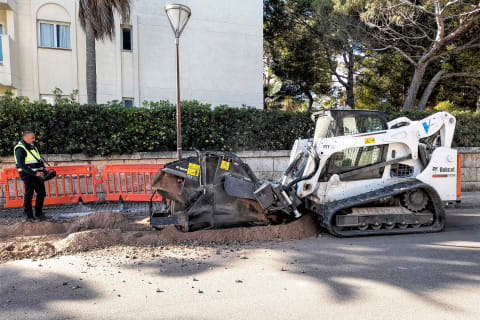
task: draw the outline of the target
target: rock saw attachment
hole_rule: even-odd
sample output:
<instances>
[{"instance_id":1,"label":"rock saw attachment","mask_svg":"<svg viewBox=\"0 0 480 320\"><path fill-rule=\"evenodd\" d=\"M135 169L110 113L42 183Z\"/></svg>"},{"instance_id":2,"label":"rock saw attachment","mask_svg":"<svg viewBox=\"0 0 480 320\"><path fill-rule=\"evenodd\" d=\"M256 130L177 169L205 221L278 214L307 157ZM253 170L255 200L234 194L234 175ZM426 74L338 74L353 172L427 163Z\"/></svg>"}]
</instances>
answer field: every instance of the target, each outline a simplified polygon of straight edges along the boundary
<instances>
[{"instance_id":1,"label":"rock saw attachment","mask_svg":"<svg viewBox=\"0 0 480 320\"><path fill-rule=\"evenodd\" d=\"M262 208L255 198L253 193L260 182L250 168L239 158L234 154L226 152L197 152L197 156L187 158L169 163L159 172L153 183L153 187L165 200L162 212L153 212L150 208L151 223L152 227L160 227L167 224L175 224L185 231L191 231L203 229L258 225L265 225L276 222L280 219Z\"/></svg>"}]
</instances>

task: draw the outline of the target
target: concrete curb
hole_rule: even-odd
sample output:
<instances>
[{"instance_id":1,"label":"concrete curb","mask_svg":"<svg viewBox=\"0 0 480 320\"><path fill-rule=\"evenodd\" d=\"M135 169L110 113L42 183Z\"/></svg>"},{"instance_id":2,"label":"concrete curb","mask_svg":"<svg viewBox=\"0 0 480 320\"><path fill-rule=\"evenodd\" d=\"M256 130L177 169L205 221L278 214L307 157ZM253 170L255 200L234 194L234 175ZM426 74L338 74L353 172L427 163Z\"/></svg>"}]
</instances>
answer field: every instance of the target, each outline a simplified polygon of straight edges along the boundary
<instances>
[{"instance_id":1,"label":"concrete curb","mask_svg":"<svg viewBox=\"0 0 480 320\"><path fill-rule=\"evenodd\" d=\"M480 192L476 191L471 191L473 192L462 192L460 199L461 201L462 202L453 204L453 208L470 209L480 209Z\"/></svg>"}]
</instances>

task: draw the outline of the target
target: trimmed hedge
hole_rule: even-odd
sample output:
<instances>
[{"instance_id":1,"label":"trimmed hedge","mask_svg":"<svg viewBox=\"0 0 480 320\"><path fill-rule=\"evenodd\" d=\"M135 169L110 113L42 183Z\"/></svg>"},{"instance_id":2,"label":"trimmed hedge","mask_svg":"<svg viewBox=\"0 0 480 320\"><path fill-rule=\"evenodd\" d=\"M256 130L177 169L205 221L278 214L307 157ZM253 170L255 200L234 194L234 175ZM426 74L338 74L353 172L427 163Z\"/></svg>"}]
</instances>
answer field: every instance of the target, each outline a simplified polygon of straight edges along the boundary
<instances>
[{"instance_id":1,"label":"trimmed hedge","mask_svg":"<svg viewBox=\"0 0 480 320\"><path fill-rule=\"evenodd\" d=\"M54 106L40 103L32 103L20 98L2 98L0 102L0 155L9 156L13 154L13 147L19 139L22 131L32 129L36 134L42 153L65 154L84 153L90 155L126 154L137 152L176 151L176 107L168 102L151 103L149 107L139 108L125 108L119 104L107 105L89 105L67 104ZM230 151L251 150L273 150L290 149L296 137L313 136L313 124L306 113L294 113L275 110L261 110L249 108L233 108L222 105L212 110L210 105L192 101L182 102L182 146L184 150L226 150Z\"/></svg>"},{"instance_id":2,"label":"trimmed hedge","mask_svg":"<svg viewBox=\"0 0 480 320\"><path fill-rule=\"evenodd\" d=\"M127 154L137 152L176 151L176 115L175 106L166 101L148 104L143 108L125 108L118 104L96 105L63 104L54 106L41 103L31 103L22 98L2 97L0 101L0 156L13 156L13 147L19 139L22 131L29 130L36 132L42 153L59 154L83 153L91 155ZM226 150L231 151L254 150L289 150L297 137L312 137L314 129L309 113L296 113L277 110L263 110L248 108L234 108L223 106L212 109L210 105L192 101L184 101L182 105L182 141L184 150ZM480 146L480 114L468 112L455 113L457 120L457 126L454 142L455 146ZM406 116L412 119L423 119L428 113L416 111L386 115L390 119L400 116Z\"/></svg>"}]
</instances>

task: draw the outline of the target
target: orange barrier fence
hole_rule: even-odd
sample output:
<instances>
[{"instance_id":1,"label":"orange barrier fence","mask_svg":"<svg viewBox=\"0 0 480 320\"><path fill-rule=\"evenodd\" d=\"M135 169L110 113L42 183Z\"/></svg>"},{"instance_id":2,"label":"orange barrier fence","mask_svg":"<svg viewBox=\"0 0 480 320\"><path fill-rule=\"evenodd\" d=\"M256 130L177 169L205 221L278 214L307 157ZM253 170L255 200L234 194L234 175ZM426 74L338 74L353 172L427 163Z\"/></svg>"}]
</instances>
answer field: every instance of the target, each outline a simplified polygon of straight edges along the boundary
<instances>
[{"instance_id":1,"label":"orange barrier fence","mask_svg":"<svg viewBox=\"0 0 480 320\"><path fill-rule=\"evenodd\" d=\"M106 184L106 190L107 194L105 200L112 201L117 201L121 199L125 201L149 201L153 192L152 184L153 182L153 177L165 165L161 164L108 164L103 167L102 176ZM162 197L158 194L155 194L153 201L161 201Z\"/></svg>"},{"instance_id":2,"label":"orange barrier fence","mask_svg":"<svg viewBox=\"0 0 480 320\"><path fill-rule=\"evenodd\" d=\"M97 178L98 169L92 165L78 165L74 166L62 166L52 167L58 175L45 183L46 191L47 194L44 203L45 205L56 204L77 203L80 198L85 202L101 200L97 194L97 185L102 185L102 180ZM0 178L0 184L4 184L5 197L6 201L4 205L5 208L23 207L23 195L25 191L23 183L20 178L16 168L4 168Z\"/></svg>"}]
</instances>

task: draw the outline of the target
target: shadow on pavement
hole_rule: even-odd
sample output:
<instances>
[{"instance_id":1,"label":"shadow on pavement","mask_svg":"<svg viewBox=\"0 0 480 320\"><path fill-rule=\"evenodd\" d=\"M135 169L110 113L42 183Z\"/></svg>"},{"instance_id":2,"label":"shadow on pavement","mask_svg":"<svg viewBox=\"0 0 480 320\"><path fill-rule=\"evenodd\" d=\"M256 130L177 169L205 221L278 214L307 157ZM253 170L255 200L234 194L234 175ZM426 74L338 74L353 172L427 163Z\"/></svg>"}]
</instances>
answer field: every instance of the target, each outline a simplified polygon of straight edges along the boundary
<instances>
[{"instance_id":1,"label":"shadow on pavement","mask_svg":"<svg viewBox=\"0 0 480 320\"><path fill-rule=\"evenodd\" d=\"M53 310L49 304L57 302L68 301L81 301L97 299L100 296L92 289L82 281L51 272L39 272L33 269L28 270L17 267L13 267L2 265L0 269L0 318L5 319L22 319L26 317L38 319L64 319L72 317L57 310Z\"/></svg>"},{"instance_id":2,"label":"shadow on pavement","mask_svg":"<svg viewBox=\"0 0 480 320\"><path fill-rule=\"evenodd\" d=\"M326 286L331 293L332 299L339 303L346 303L361 298L364 293L358 285L358 281L367 281L404 290L420 299L441 309L461 311L458 307L435 300L432 296L433 292L465 285L480 286L480 215L473 215L463 212L449 217L446 231L440 233L348 238L336 238L326 235L321 238L313 238L292 242L272 242L243 247L246 253L256 249L267 249L279 252L283 250L282 258L277 258L276 265L288 265L288 271L298 277L308 277ZM168 262L151 262L138 265L125 265L124 268L145 268L160 276L173 277L193 276L220 267L228 267L232 259L221 260L213 258L192 260L176 258L168 258Z\"/></svg>"},{"instance_id":3,"label":"shadow on pavement","mask_svg":"<svg viewBox=\"0 0 480 320\"><path fill-rule=\"evenodd\" d=\"M210 261L203 261L198 259L194 260L187 260L179 258L170 258L164 262L160 261L152 262L145 262L140 265L138 264L127 264L123 266L126 269L148 269L150 273L156 274L167 277L181 277L197 275L219 267L223 267L223 265L217 264Z\"/></svg>"},{"instance_id":4,"label":"shadow on pavement","mask_svg":"<svg viewBox=\"0 0 480 320\"><path fill-rule=\"evenodd\" d=\"M371 237L343 239L328 237L318 241L310 241L308 250L298 248L293 250L292 256L296 261L296 271L303 276L308 276L328 286L334 299L339 302L346 302L361 297L362 293L356 286L349 284L350 279L370 281L402 289L438 307L452 310L454 307L435 301L430 294L435 291L452 288L461 285L480 286L480 215L473 215L457 214L449 217L446 230L441 233L408 235Z\"/></svg>"}]
</instances>

